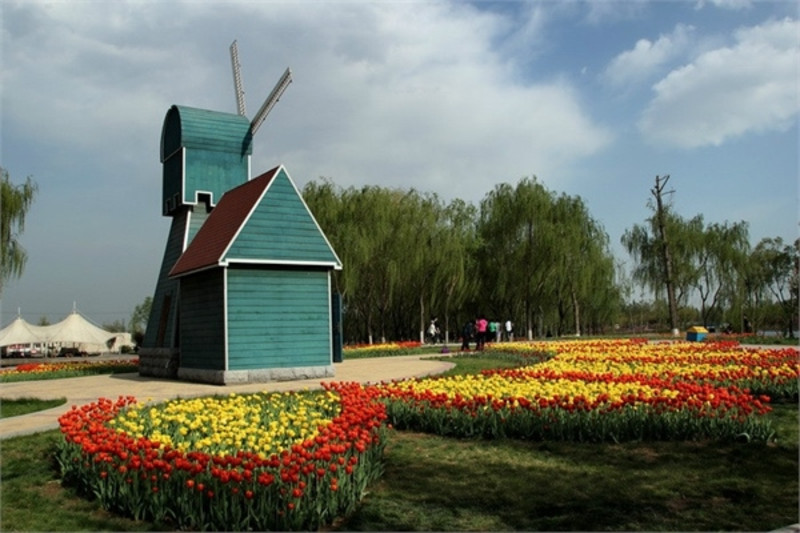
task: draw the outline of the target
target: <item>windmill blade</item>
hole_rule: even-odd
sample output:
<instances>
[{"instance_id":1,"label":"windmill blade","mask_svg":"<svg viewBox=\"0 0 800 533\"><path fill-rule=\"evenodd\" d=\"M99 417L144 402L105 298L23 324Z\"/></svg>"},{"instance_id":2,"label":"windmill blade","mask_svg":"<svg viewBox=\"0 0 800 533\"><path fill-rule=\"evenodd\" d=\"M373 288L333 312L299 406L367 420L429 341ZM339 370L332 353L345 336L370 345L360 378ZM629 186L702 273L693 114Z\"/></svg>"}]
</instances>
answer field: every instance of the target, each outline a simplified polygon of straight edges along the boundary
<instances>
[{"instance_id":1,"label":"windmill blade","mask_svg":"<svg viewBox=\"0 0 800 533\"><path fill-rule=\"evenodd\" d=\"M267 115L278 101L285 90L292 81L291 72L290 68L287 68L270 94L264 102L259 110L254 117L251 123L251 131L253 135L256 132L265 119Z\"/></svg>"},{"instance_id":2,"label":"windmill blade","mask_svg":"<svg viewBox=\"0 0 800 533\"><path fill-rule=\"evenodd\" d=\"M241 69L238 57L238 47L237 42L235 39L230 47L231 60L232 64L235 91L237 107L237 111L240 116L246 116L246 109L241 76Z\"/></svg>"}]
</instances>

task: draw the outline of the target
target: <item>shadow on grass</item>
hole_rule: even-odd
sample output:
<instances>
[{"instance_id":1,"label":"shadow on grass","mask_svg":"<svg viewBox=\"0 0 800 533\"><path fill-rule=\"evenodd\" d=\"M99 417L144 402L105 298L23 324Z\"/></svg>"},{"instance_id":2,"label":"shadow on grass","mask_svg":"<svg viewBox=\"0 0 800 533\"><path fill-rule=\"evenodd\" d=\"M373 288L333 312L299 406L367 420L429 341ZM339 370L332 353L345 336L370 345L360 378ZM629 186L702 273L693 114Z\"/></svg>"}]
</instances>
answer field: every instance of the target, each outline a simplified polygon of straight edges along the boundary
<instances>
[{"instance_id":1,"label":"shadow on grass","mask_svg":"<svg viewBox=\"0 0 800 533\"><path fill-rule=\"evenodd\" d=\"M57 441L62 438L60 432L53 430L33 435L2 440L2 453L0 457L0 483L2 487L0 494L0 508L3 531L132 531L155 530L156 526L148 522L139 522L116 516L102 509L98 502L81 498L73 490L62 487L54 454Z\"/></svg>"},{"instance_id":2,"label":"shadow on grass","mask_svg":"<svg viewBox=\"0 0 800 533\"><path fill-rule=\"evenodd\" d=\"M366 498L360 510L340 527L351 530L528 530L570 531L581 530L773 530L797 522L798 480L797 448L746 444L722 444L711 442L596 444L465 441L412 433L394 432L387 448L387 471L381 483Z\"/></svg>"}]
</instances>

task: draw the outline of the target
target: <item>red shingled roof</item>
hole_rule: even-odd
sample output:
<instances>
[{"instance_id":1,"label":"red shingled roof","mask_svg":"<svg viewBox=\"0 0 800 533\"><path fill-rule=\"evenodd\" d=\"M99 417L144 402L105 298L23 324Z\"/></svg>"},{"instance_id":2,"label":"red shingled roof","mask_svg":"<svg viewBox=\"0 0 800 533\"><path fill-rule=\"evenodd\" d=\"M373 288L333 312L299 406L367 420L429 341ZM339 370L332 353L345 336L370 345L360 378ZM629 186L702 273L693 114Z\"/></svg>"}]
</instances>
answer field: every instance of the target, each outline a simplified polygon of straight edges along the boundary
<instances>
[{"instance_id":1,"label":"red shingled roof","mask_svg":"<svg viewBox=\"0 0 800 533\"><path fill-rule=\"evenodd\" d=\"M190 244L175 264L169 274L170 277L218 265L221 258L262 196L266 188L277 173L280 167L276 167L260 176L226 192L221 198Z\"/></svg>"}]
</instances>

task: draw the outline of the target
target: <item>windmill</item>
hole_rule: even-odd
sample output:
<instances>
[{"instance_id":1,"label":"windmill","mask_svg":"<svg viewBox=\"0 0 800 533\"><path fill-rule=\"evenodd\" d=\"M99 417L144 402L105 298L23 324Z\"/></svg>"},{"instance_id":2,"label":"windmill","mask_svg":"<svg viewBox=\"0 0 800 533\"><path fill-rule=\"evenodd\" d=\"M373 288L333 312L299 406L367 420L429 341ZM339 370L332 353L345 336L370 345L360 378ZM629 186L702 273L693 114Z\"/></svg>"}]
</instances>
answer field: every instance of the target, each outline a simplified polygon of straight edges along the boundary
<instances>
[{"instance_id":1,"label":"windmill","mask_svg":"<svg viewBox=\"0 0 800 533\"><path fill-rule=\"evenodd\" d=\"M142 348L140 362L145 374L169 376L179 351L177 323L178 311L178 284L167 275L177 260L187 248L200 228L224 193L250 180L250 161L253 137L292 80L291 71L288 67L251 121L247 119L237 43L234 39L230 47L237 107L237 114L174 105L167 111L161 134L161 158L163 174L162 215L171 217L172 221Z\"/></svg>"},{"instance_id":2,"label":"windmill","mask_svg":"<svg viewBox=\"0 0 800 533\"><path fill-rule=\"evenodd\" d=\"M287 68L250 123L250 132L254 135L264 121L267 115L278 101L292 80L291 68ZM244 95L241 73L241 67L239 62L237 41L235 39L230 47L234 84L238 115L246 117L246 105Z\"/></svg>"}]
</instances>

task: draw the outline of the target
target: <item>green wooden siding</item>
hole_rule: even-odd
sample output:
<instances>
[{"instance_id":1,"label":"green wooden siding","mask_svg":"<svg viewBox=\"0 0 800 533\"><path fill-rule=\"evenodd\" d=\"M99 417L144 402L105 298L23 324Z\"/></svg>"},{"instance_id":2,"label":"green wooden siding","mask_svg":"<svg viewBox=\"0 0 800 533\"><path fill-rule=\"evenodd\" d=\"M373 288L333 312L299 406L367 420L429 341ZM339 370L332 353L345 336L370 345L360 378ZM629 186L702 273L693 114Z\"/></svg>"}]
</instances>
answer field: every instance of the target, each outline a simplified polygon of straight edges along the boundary
<instances>
[{"instance_id":1,"label":"green wooden siding","mask_svg":"<svg viewBox=\"0 0 800 533\"><path fill-rule=\"evenodd\" d=\"M175 346L175 329L178 304L178 280L169 279L168 273L183 252L183 242L189 218L189 212L186 208L177 212L173 217L154 295L150 315L143 340L143 348L170 348Z\"/></svg>"},{"instance_id":2,"label":"green wooden siding","mask_svg":"<svg viewBox=\"0 0 800 533\"><path fill-rule=\"evenodd\" d=\"M193 209L192 210L192 214L190 220L187 236L186 245L187 248L192 241L199 230L207 219L210 213L206 209L204 205L200 205Z\"/></svg>"},{"instance_id":3,"label":"green wooden siding","mask_svg":"<svg viewBox=\"0 0 800 533\"><path fill-rule=\"evenodd\" d=\"M168 110L162 130L161 151L162 162L181 147L201 148L207 150L230 152L248 155L252 153L252 138L248 118L236 114L220 112L183 106L174 105Z\"/></svg>"},{"instance_id":4,"label":"green wooden siding","mask_svg":"<svg viewBox=\"0 0 800 533\"><path fill-rule=\"evenodd\" d=\"M339 263L335 255L285 172L281 169L269 186L264 197L225 256L227 260L245 259L249 260L330 263Z\"/></svg>"},{"instance_id":5,"label":"green wooden siding","mask_svg":"<svg viewBox=\"0 0 800 533\"><path fill-rule=\"evenodd\" d=\"M184 208L174 213L160 270L150 314L143 341L143 347L152 348L169 348L177 346L175 332L178 308L179 281L175 279L169 279L168 274L184 250L184 237L187 247L199 229L208 217L205 207L201 205L196 209Z\"/></svg>"},{"instance_id":6,"label":"green wooden siding","mask_svg":"<svg viewBox=\"0 0 800 533\"><path fill-rule=\"evenodd\" d=\"M186 159L185 184L183 199L184 203L193 203L197 201L196 192L210 192L213 196L212 201L215 206L225 192L248 181L249 177L248 158L236 153L221 152L198 149L187 148Z\"/></svg>"},{"instance_id":7,"label":"green wooden siding","mask_svg":"<svg viewBox=\"0 0 800 533\"><path fill-rule=\"evenodd\" d=\"M181 345L180 368L187 368L209 370L225 370L224 300L224 269L213 269L181 279L180 306L180 328Z\"/></svg>"},{"instance_id":8,"label":"green wooden siding","mask_svg":"<svg viewBox=\"0 0 800 533\"><path fill-rule=\"evenodd\" d=\"M176 211L182 198L182 191L183 181L182 177L183 167L182 152L179 152L163 162L162 173L163 173L162 186L162 200L163 198L162 213L165 217Z\"/></svg>"},{"instance_id":9,"label":"green wooden siding","mask_svg":"<svg viewBox=\"0 0 800 533\"><path fill-rule=\"evenodd\" d=\"M170 214L182 204L193 204L197 201L196 192L210 192L213 196L212 203L216 204L224 192L247 181L249 177L249 157L252 152L252 136L248 119L242 116L181 106L172 106L167 113L162 130L161 149L161 158L163 165L163 209L165 214ZM179 202L177 206L173 200L176 194Z\"/></svg>"},{"instance_id":10,"label":"green wooden siding","mask_svg":"<svg viewBox=\"0 0 800 533\"><path fill-rule=\"evenodd\" d=\"M240 370L331 365L330 309L328 271L228 268L228 322L229 370Z\"/></svg>"}]
</instances>

